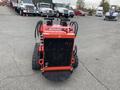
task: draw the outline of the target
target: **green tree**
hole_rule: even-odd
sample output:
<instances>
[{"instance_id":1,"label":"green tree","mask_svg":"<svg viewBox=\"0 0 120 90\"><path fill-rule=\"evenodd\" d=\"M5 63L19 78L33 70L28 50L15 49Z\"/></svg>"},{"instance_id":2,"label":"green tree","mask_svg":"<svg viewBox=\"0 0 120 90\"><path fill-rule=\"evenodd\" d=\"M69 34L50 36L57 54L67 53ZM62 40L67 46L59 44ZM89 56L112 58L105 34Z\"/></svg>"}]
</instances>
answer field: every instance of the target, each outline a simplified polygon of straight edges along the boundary
<instances>
[{"instance_id":1,"label":"green tree","mask_svg":"<svg viewBox=\"0 0 120 90\"><path fill-rule=\"evenodd\" d=\"M102 0L102 1L99 6L102 6L104 11L104 13L108 12L110 8L110 5L108 1Z\"/></svg>"}]
</instances>

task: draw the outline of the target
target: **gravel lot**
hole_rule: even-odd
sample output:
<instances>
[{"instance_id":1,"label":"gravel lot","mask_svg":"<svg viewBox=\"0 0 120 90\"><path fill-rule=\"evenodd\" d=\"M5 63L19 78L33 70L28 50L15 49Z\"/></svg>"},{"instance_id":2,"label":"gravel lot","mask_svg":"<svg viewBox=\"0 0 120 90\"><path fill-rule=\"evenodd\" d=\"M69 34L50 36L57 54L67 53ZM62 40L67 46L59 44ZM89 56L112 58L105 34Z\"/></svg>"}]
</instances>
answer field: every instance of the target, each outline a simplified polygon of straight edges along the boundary
<instances>
[{"instance_id":1,"label":"gravel lot","mask_svg":"<svg viewBox=\"0 0 120 90\"><path fill-rule=\"evenodd\" d=\"M31 66L32 52L33 54L34 45L35 41L34 36L34 29L37 21L41 19L40 17L22 17L17 15L10 9L6 7L0 7L0 90L120 90L120 23L118 20L117 22L113 21L103 21L103 18L91 16L81 17L75 17L73 20L77 21L79 24L79 29L78 36L76 42L78 46L79 51L78 49L79 63L80 61L79 67L75 70L73 74L69 80L62 82L55 83L47 80L43 77L39 71L35 72L32 71Z\"/></svg>"}]
</instances>

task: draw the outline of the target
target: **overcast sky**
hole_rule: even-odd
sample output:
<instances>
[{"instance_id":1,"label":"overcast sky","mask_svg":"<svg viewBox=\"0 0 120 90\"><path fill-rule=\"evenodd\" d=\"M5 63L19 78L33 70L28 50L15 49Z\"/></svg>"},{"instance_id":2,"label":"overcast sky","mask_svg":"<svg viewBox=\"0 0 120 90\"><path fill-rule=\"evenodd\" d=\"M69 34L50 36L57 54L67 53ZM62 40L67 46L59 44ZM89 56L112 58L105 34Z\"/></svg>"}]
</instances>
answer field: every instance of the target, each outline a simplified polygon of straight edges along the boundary
<instances>
[{"instance_id":1,"label":"overcast sky","mask_svg":"<svg viewBox=\"0 0 120 90\"><path fill-rule=\"evenodd\" d=\"M93 0L85 0L86 6L91 7L93 6L96 7L100 4L101 0L94 0L94 3ZM109 1L111 5L119 5L120 7L120 0L107 0Z\"/></svg>"},{"instance_id":2,"label":"overcast sky","mask_svg":"<svg viewBox=\"0 0 120 90\"><path fill-rule=\"evenodd\" d=\"M99 5L101 0L85 0L85 6L89 8L92 8L92 6L95 8ZM78 0L53 0L53 2L59 2L63 3L67 2L71 4L72 6L76 6L76 1ZM120 0L107 0L111 2L109 3L112 5L119 5L120 7Z\"/></svg>"}]
</instances>

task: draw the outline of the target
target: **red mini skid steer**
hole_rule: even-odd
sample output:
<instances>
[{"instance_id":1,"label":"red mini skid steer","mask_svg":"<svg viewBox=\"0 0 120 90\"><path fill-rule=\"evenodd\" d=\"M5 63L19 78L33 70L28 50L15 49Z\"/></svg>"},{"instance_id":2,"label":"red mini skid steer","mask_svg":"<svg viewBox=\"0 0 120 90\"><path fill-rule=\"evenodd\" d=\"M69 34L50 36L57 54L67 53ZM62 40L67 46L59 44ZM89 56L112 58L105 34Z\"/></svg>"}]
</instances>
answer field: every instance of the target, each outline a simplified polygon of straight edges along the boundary
<instances>
[{"instance_id":1,"label":"red mini skid steer","mask_svg":"<svg viewBox=\"0 0 120 90\"><path fill-rule=\"evenodd\" d=\"M38 37L39 37L40 41L40 43L36 43L34 50L32 62L32 69L35 70L39 70L41 71L43 76L49 80L56 81L62 81L68 78L69 78L73 71L78 65L77 48L77 47L74 43L77 34L78 28L78 24L75 22L68 22L71 21L67 18L61 18L60 20L60 24L53 24L54 18L45 18L46 22L47 23L43 23L43 21L39 21L36 26L35 33L35 38Z\"/></svg>"}]
</instances>

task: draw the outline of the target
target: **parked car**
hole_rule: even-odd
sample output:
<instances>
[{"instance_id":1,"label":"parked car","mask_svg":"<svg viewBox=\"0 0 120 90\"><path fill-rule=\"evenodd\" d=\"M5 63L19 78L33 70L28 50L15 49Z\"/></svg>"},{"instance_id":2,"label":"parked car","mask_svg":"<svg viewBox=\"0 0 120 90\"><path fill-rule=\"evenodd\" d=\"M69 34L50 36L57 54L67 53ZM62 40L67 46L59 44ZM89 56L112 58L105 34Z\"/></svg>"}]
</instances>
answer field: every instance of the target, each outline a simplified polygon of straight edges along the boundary
<instances>
[{"instance_id":1,"label":"parked car","mask_svg":"<svg viewBox=\"0 0 120 90\"><path fill-rule=\"evenodd\" d=\"M53 9L52 8L52 4L48 3L37 3L37 10L39 11L39 15L44 16L54 16L55 14Z\"/></svg>"},{"instance_id":2,"label":"parked car","mask_svg":"<svg viewBox=\"0 0 120 90\"><path fill-rule=\"evenodd\" d=\"M30 15L28 14L35 15L39 14L39 13L36 8L34 4L33 4L31 0L20 0L20 2L18 2L17 9L18 13L22 16L27 14Z\"/></svg>"},{"instance_id":3,"label":"parked car","mask_svg":"<svg viewBox=\"0 0 120 90\"><path fill-rule=\"evenodd\" d=\"M84 11L80 10L75 10L74 12L76 16L85 16L86 14Z\"/></svg>"},{"instance_id":4,"label":"parked car","mask_svg":"<svg viewBox=\"0 0 120 90\"><path fill-rule=\"evenodd\" d=\"M116 12L112 10L111 10L105 14L104 20L112 20L117 21L118 19L118 12Z\"/></svg>"}]
</instances>

